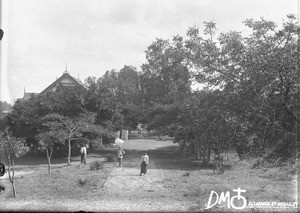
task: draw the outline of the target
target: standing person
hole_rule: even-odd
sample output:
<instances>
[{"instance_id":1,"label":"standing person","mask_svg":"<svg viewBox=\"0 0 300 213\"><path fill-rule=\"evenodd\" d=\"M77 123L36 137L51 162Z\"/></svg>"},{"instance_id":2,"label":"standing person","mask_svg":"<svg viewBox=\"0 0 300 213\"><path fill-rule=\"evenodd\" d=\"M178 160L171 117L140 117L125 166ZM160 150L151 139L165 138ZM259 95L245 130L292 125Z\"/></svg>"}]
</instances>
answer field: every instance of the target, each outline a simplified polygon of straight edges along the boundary
<instances>
[{"instance_id":1,"label":"standing person","mask_svg":"<svg viewBox=\"0 0 300 213\"><path fill-rule=\"evenodd\" d=\"M125 152L121 147L120 145L119 148L117 152L118 161L119 165L119 167L122 167L122 160L123 156L125 153Z\"/></svg>"},{"instance_id":2,"label":"standing person","mask_svg":"<svg viewBox=\"0 0 300 213\"><path fill-rule=\"evenodd\" d=\"M87 149L86 145L82 145L80 150L81 156L81 163L87 164L86 163Z\"/></svg>"},{"instance_id":3,"label":"standing person","mask_svg":"<svg viewBox=\"0 0 300 213\"><path fill-rule=\"evenodd\" d=\"M146 152L147 151L144 151L142 156L141 159L141 167L140 176L147 173L147 166L149 163L149 157Z\"/></svg>"}]
</instances>

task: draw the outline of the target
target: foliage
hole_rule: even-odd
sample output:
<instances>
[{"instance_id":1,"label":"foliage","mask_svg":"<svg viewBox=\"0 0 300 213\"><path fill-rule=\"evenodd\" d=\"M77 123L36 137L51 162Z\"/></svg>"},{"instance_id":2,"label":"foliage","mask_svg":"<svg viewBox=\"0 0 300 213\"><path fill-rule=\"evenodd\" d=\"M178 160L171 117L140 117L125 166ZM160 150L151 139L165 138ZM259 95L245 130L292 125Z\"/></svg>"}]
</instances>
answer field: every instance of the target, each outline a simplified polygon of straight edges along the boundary
<instances>
[{"instance_id":1,"label":"foliage","mask_svg":"<svg viewBox=\"0 0 300 213\"><path fill-rule=\"evenodd\" d=\"M142 72L140 76L141 80L141 87L143 99L143 103L148 105L152 103L170 104L181 100L185 98L186 94L190 93L191 77L189 71L189 65L186 60L185 54L185 50L183 48L183 38L179 36L174 36L173 41L169 42L168 40L158 39L149 46L146 52L147 63L142 65Z\"/></svg>"},{"instance_id":2,"label":"foliage","mask_svg":"<svg viewBox=\"0 0 300 213\"><path fill-rule=\"evenodd\" d=\"M187 60L186 54L187 54L184 44L183 38L179 36L174 36L172 41L161 39L157 39L147 49L146 54L147 62L142 65L142 72L140 75L141 87L141 91L143 99L143 106L144 117L139 118L141 122L147 124L147 130L154 130L159 134L166 134L173 135L172 131L176 125L177 108L183 100L191 94L191 74L190 70L191 66Z\"/></svg>"},{"instance_id":3,"label":"foliage","mask_svg":"<svg viewBox=\"0 0 300 213\"><path fill-rule=\"evenodd\" d=\"M14 159L20 157L25 154L28 150L28 147L25 146L25 141L23 138L19 138L13 137L11 132L10 132L7 127L4 132L1 132L0 139L1 137L1 142L0 147L4 149L7 156L9 156L9 158Z\"/></svg>"},{"instance_id":4,"label":"foliage","mask_svg":"<svg viewBox=\"0 0 300 213\"><path fill-rule=\"evenodd\" d=\"M8 115L9 126L11 127L11 130L16 137L21 137L26 138L26 142L30 142L27 144L32 144L36 145L34 138L37 133L38 128L41 126L41 119L40 119L43 114L44 108L40 107L38 99L32 98L33 99L26 100L18 99L14 105L11 114Z\"/></svg>"},{"instance_id":5,"label":"foliage","mask_svg":"<svg viewBox=\"0 0 300 213\"><path fill-rule=\"evenodd\" d=\"M16 193L14 180L15 172L14 162L15 158L21 157L23 155L27 152L28 152L29 148L28 147L23 144L25 144L25 140L23 138L19 138L13 137L11 132L10 132L7 127L4 132L0 132L0 149L4 149L8 159L8 169L9 179L12 185L13 191L13 196L16 197Z\"/></svg>"},{"instance_id":6,"label":"foliage","mask_svg":"<svg viewBox=\"0 0 300 213\"><path fill-rule=\"evenodd\" d=\"M51 175L51 159L53 152L55 144L56 143L62 143L65 141L57 140L57 138L60 138L60 132L56 131L48 131L45 129L42 131L40 131L36 138L39 142L38 144L41 151L46 152L48 163L48 174Z\"/></svg>"},{"instance_id":7,"label":"foliage","mask_svg":"<svg viewBox=\"0 0 300 213\"><path fill-rule=\"evenodd\" d=\"M5 129L8 125L8 115L0 115L0 131L4 131Z\"/></svg>"},{"instance_id":8,"label":"foliage","mask_svg":"<svg viewBox=\"0 0 300 213\"><path fill-rule=\"evenodd\" d=\"M174 128L175 130L178 123L178 117L181 111L181 109L180 105L172 104L157 104L150 108L149 109L146 115L148 119L149 123L147 125L147 130L155 130L157 134L161 135L162 134L173 136L174 136Z\"/></svg>"},{"instance_id":9,"label":"foliage","mask_svg":"<svg viewBox=\"0 0 300 213\"><path fill-rule=\"evenodd\" d=\"M84 137L84 134L91 133L95 135L96 137L100 137L105 134L110 134L103 127L94 124L96 115L90 112L85 111L77 116L69 117L71 116L63 116L59 114L55 113L50 114L46 115L43 119L43 126L46 127L47 131L43 133L41 133L41 137L51 138L62 143L67 142L68 146L68 164L70 164L71 148L71 141L74 141ZM53 139L51 143L51 146L53 146Z\"/></svg>"},{"instance_id":10,"label":"foliage","mask_svg":"<svg viewBox=\"0 0 300 213\"><path fill-rule=\"evenodd\" d=\"M68 87L58 86L57 90L54 92L51 91L47 93L39 95L28 100L18 99L14 105L11 114L8 115L8 124L11 128L12 131L15 136L26 138L27 145L33 145L37 150L38 146L38 141L36 137L39 132L37 130L42 129L42 118L48 114L53 113L58 113L62 115L69 116L75 116L82 112L83 112L83 100L84 92L83 88L78 87L74 87L70 88Z\"/></svg>"},{"instance_id":11,"label":"foliage","mask_svg":"<svg viewBox=\"0 0 300 213\"><path fill-rule=\"evenodd\" d=\"M96 123L101 125L113 131L117 131L123 128L136 129L140 112L138 108L141 102L140 97L140 82L139 75L135 68L131 66L125 66L119 71L115 70L107 71L104 76L98 79L89 77L86 81L87 88L86 101L85 105L88 110L97 113L96 119Z\"/></svg>"},{"instance_id":12,"label":"foliage","mask_svg":"<svg viewBox=\"0 0 300 213\"><path fill-rule=\"evenodd\" d=\"M206 29L205 34L211 34L210 39L203 39L199 34L199 30L191 27L187 34L189 37L185 43L189 53L188 57L195 70L195 77L199 82L208 85L207 90L218 90L220 95L215 96L223 105L212 103L207 108L220 108L212 114L226 120L220 123L226 133L230 133L230 140L237 150L241 157L248 154L262 155L272 148L277 151L277 155L283 155L286 159L294 155L296 134L299 129L299 92L299 78L297 78L299 54L296 47L299 46L297 28L294 15L288 15L288 21L283 23L283 28L278 30L273 22L263 19L256 21L250 18L243 23L253 31L248 37L242 37L241 33L237 32L222 33L216 42L213 38L213 32ZM222 137L214 132L215 137L223 141ZM197 130L203 132L205 127ZM210 115L204 113L205 117ZM199 112L203 111L202 107ZM290 147L285 149L282 147Z\"/></svg>"},{"instance_id":13,"label":"foliage","mask_svg":"<svg viewBox=\"0 0 300 213\"><path fill-rule=\"evenodd\" d=\"M116 161L116 157L110 154L107 156L107 161L110 162L115 162Z\"/></svg>"},{"instance_id":14,"label":"foliage","mask_svg":"<svg viewBox=\"0 0 300 213\"><path fill-rule=\"evenodd\" d=\"M289 14L281 29L277 29L274 22L263 19L259 20L247 19L244 23L253 32L244 38L240 32L234 32L222 33L216 38L217 28L215 22L204 22L205 27L204 36L200 36L200 30L194 26L188 30L186 40L179 36L175 36L171 45L168 40L158 39L149 47L146 53L148 62L142 66L141 83L142 91L145 96L144 101L148 107L145 120L148 125L148 129L155 129L159 132L174 135L174 141L179 143L181 148L189 155L193 155L204 158L204 161L209 161L211 151L222 152L235 147L241 159L248 155L255 156L262 156L266 154L271 158L287 159L296 156L296 144L300 113L299 90L300 82L298 76L299 46L298 31L295 16ZM186 90L175 98L170 98L172 85L169 80L178 84L179 78L187 86L193 78L205 87L202 91L191 94ZM185 69L179 69L181 73L190 73L185 77L175 78L179 64Z\"/></svg>"},{"instance_id":15,"label":"foliage","mask_svg":"<svg viewBox=\"0 0 300 213\"><path fill-rule=\"evenodd\" d=\"M92 162L92 163L90 167L90 170L98 170L98 171L103 169L103 162L99 161L96 161Z\"/></svg>"},{"instance_id":16,"label":"foliage","mask_svg":"<svg viewBox=\"0 0 300 213\"><path fill-rule=\"evenodd\" d=\"M230 117L224 108L224 99L220 91L203 91L194 93L190 98L186 99L178 116L178 126L175 130L174 137L174 141L179 143L189 156L197 156L198 158L203 157L203 160L209 162L210 158L211 150L218 152L223 152L229 149L232 141L232 130L228 124Z\"/></svg>"},{"instance_id":17,"label":"foliage","mask_svg":"<svg viewBox=\"0 0 300 213\"><path fill-rule=\"evenodd\" d=\"M48 92L39 96L39 103L42 109L46 110L47 114L52 113L58 113L65 116L75 116L83 112L84 108L84 96L86 92L84 88L79 86L71 86L71 87L59 85L58 86L55 92L51 91Z\"/></svg>"},{"instance_id":18,"label":"foliage","mask_svg":"<svg viewBox=\"0 0 300 213\"><path fill-rule=\"evenodd\" d=\"M10 110L12 107L13 106L5 101L0 101L0 117L3 115L3 111Z\"/></svg>"}]
</instances>

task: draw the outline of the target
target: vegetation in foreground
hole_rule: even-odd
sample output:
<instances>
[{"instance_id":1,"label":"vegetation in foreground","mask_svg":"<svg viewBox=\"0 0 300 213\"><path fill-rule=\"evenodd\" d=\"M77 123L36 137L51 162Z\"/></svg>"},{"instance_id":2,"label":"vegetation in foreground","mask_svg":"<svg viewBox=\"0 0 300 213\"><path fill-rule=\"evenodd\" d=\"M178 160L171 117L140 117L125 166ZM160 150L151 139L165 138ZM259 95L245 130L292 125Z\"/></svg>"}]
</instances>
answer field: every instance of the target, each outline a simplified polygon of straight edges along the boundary
<instances>
[{"instance_id":1,"label":"vegetation in foreground","mask_svg":"<svg viewBox=\"0 0 300 213\"><path fill-rule=\"evenodd\" d=\"M29 173L16 180L18 186L17 190L19 195L15 200L18 201L23 202L27 200L40 201L59 202L60 201L67 202L70 200L92 200L99 195L99 191L110 173L114 163L103 163L101 169L91 169L90 166L94 164L92 163L86 164L69 166L53 167L51 175L48 175L46 168L35 169L34 173ZM7 187L1 199L5 199L7 203L12 201L11 187ZM17 171L31 171L25 168Z\"/></svg>"},{"instance_id":2,"label":"vegetation in foreground","mask_svg":"<svg viewBox=\"0 0 300 213\"><path fill-rule=\"evenodd\" d=\"M294 202L296 199L296 169L294 164L288 164L277 167L267 166L260 168L253 167L258 159L254 160L246 160L240 161L236 152L230 152L228 157L225 161L226 167L225 173L221 175L213 173L212 167L200 165L194 165L190 160L186 160L175 146L153 150L149 150L148 153L151 158L151 162L149 166L149 178L153 174L152 170L161 169L163 176L152 178L157 182L153 183L162 186L158 191L144 192L143 199L150 201L156 201L173 200L181 202L189 207L187 210L192 211L204 210L210 194L212 190L218 193L229 191L233 194L232 189L241 188L247 190L245 194L247 201L266 202L270 201L283 202ZM123 194L112 192L109 189L104 192L102 187L109 175L114 164L108 162L104 163L97 160L92 160L86 165L61 166L53 168L51 177L48 175L46 167L38 169L33 173L24 175L22 179L15 179L18 186L18 197L13 199L12 192L10 187L1 195L0 199L6 203L5 209L14 208L35 210L55 208L51 210L68 210L78 207L76 203L80 200L82 210L96 209L102 206L92 206L106 200L117 199L121 208L123 204L121 198ZM123 170L135 168L138 173L139 165L140 151L126 150L126 154L124 157ZM137 187L144 183L135 182L133 187L126 191L127 200L131 198L131 202L139 202L136 200ZM210 210L215 211L225 211L217 205ZM118 182L121 191L124 183ZM123 178L132 179L132 176L125 175ZM100 170L94 169L100 165ZM137 181L144 181L140 177ZM29 202L34 202L29 205L26 204ZM108 156L111 153L104 153ZM111 197L112 195L120 197Z\"/></svg>"}]
</instances>

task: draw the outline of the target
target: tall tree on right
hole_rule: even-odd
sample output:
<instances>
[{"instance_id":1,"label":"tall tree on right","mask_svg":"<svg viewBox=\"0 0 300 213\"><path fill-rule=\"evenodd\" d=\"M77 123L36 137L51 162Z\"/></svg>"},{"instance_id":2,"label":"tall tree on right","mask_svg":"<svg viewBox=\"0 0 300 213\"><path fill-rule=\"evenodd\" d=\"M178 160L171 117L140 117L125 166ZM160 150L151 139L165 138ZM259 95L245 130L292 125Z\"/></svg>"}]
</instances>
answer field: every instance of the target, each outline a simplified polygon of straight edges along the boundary
<instances>
[{"instance_id":1,"label":"tall tree on right","mask_svg":"<svg viewBox=\"0 0 300 213\"><path fill-rule=\"evenodd\" d=\"M205 39L200 36L197 27L190 28L187 34L189 37L185 43L185 47L189 50L188 58L196 70L195 77L200 83L204 83L209 86L208 89L216 89L222 91L227 103L222 106L228 108L222 112L229 112L231 117L227 121L228 124L237 129L243 129L245 134L241 137L240 131L236 131L240 139L236 146L241 147L250 146L254 147L255 152L265 152L267 148L274 148L273 153L275 152L283 157L290 157L295 149L296 134L299 129L300 115L299 94L299 88L300 82L298 73L299 71L299 42L298 38L299 28L297 28L296 19L294 15L288 15L286 21L281 29L277 29L275 23L264 19L258 20L248 19L243 23L253 31L248 37L242 37L241 33L237 32L221 33L217 40L213 40L211 30L206 30L206 33L210 34L210 38Z\"/></svg>"}]
</instances>

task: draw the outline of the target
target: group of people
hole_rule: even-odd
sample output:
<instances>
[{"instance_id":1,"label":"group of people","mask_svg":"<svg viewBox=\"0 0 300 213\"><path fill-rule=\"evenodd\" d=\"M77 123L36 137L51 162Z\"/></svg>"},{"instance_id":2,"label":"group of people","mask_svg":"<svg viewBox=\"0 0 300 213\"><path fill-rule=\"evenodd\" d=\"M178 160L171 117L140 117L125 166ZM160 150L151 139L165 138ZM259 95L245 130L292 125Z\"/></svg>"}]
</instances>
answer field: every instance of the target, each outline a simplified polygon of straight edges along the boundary
<instances>
[{"instance_id":1,"label":"group of people","mask_svg":"<svg viewBox=\"0 0 300 213\"><path fill-rule=\"evenodd\" d=\"M149 163L149 157L146 152L147 151L144 151L142 156L141 157L141 163L140 176L145 175L147 172L147 166ZM85 144L83 145L82 145L80 149L81 157L81 163L86 164L87 160L86 161L87 155L87 150L88 146ZM118 167L122 167L122 162L123 156L125 153L125 152L120 145L117 152L117 156L118 160L116 164L117 164L120 166Z\"/></svg>"},{"instance_id":2,"label":"group of people","mask_svg":"<svg viewBox=\"0 0 300 213\"><path fill-rule=\"evenodd\" d=\"M140 176L145 175L147 172L147 166L149 163L149 157L146 152L147 151L144 151L142 156L141 159L141 165ZM125 153L125 152L121 147L120 145L117 153L117 154L119 167L122 167L122 162L123 156Z\"/></svg>"}]
</instances>

